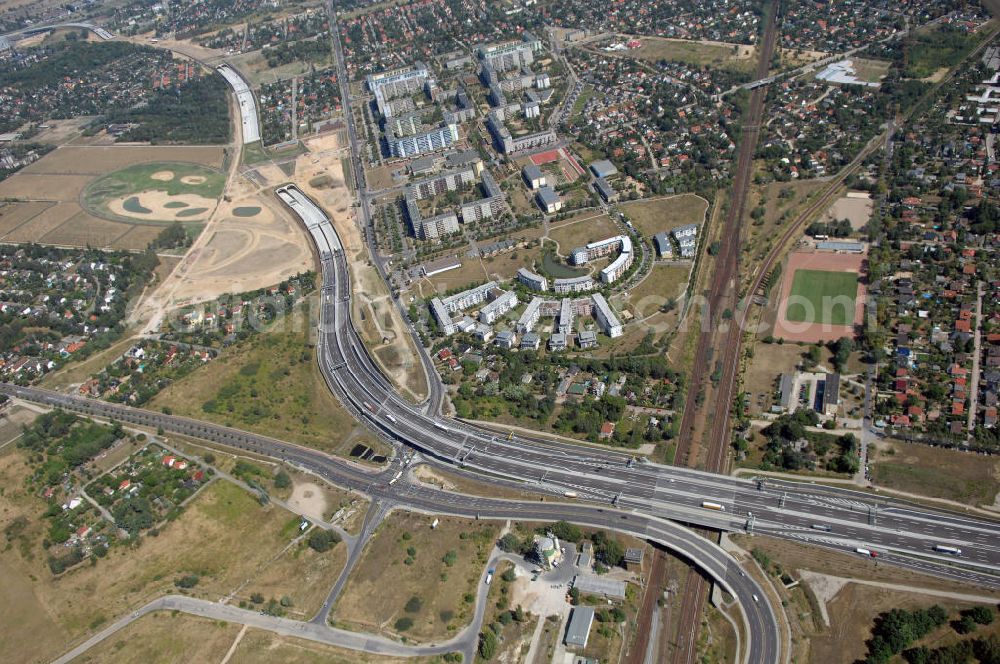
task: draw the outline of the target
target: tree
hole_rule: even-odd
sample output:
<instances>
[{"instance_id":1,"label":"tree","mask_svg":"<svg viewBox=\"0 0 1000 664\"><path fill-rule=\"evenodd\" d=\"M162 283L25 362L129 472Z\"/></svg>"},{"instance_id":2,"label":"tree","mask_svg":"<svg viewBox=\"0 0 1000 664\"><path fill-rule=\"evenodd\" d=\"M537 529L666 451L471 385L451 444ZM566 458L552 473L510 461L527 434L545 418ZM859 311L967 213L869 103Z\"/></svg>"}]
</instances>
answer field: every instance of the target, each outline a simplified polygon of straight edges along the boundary
<instances>
[{"instance_id":1,"label":"tree","mask_svg":"<svg viewBox=\"0 0 1000 664\"><path fill-rule=\"evenodd\" d=\"M963 635L971 633L977 629L977 622L972 617L972 616L966 613L958 620L953 623L954 630L959 634Z\"/></svg>"},{"instance_id":2,"label":"tree","mask_svg":"<svg viewBox=\"0 0 1000 664\"><path fill-rule=\"evenodd\" d=\"M491 629L487 629L480 632L479 640L478 651L483 660L489 661L495 656L498 645L498 641L495 633Z\"/></svg>"},{"instance_id":3,"label":"tree","mask_svg":"<svg viewBox=\"0 0 1000 664\"><path fill-rule=\"evenodd\" d=\"M274 486L279 489L282 489L290 487L292 483L291 479L287 472L282 469L275 475L274 480Z\"/></svg>"},{"instance_id":4,"label":"tree","mask_svg":"<svg viewBox=\"0 0 1000 664\"><path fill-rule=\"evenodd\" d=\"M970 616L977 624L984 625L990 625L994 620L994 610L987 606L977 606L962 612L963 616L966 615Z\"/></svg>"},{"instance_id":5,"label":"tree","mask_svg":"<svg viewBox=\"0 0 1000 664\"><path fill-rule=\"evenodd\" d=\"M418 596L414 595L409 599L404 607L404 610L409 613L417 613L421 610L422 606L422 600Z\"/></svg>"},{"instance_id":6,"label":"tree","mask_svg":"<svg viewBox=\"0 0 1000 664\"><path fill-rule=\"evenodd\" d=\"M513 582L516 578L516 571L512 568L508 568L501 577L503 581L508 582Z\"/></svg>"},{"instance_id":7,"label":"tree","mask_svg":"<svg viewBox=\"0 0 1000 664\"><path fill-rule=\"evenodd\" d=\"M395 621L394 628L395 626L396 631L402 632L406 631L411 628L413 624L413 620L406 616L404 616Z\"/></svg>"},{"instance_id":8,"label":"tree","mask_svg":"<svg viewBox=\"0 0 1000 664\"><path fill-rule=\"evenodd\" d=\"M175 586L179 588L186 589L192 588L198 584L199 580L199 576L192 574L181 577L174 582Z\"/></svg>"},{"instance_id":9,"label":"tree","mask_svg":"<svg viewBox=\"0 0 1000 664\"><path fill-rule=\"evenodd\" d=\"M516 535L512 533L508 533L500 538L497 544L502 551L510 553L520 550L520 543Z\"/></svg>"},{"instance_id":10,"label":"tree","mask_svg":"<svg viewBox=\"0 0 1000 664\"><path fill-rule=\"evenodd\" d=\"M325 552L333 548L336 544L340 542L340 537L333 532L321 529L317 529L309 536L308 544L312 549L320 553Z\"/></svg>"}]
</instances>

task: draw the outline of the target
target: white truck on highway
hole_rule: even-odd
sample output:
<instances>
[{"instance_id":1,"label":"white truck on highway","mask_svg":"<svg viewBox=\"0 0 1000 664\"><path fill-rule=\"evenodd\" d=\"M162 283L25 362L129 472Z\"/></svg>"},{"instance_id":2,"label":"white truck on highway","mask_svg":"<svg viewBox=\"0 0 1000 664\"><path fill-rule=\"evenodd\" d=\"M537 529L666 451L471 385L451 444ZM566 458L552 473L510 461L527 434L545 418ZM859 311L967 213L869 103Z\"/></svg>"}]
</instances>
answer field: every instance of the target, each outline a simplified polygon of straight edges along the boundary
<instances>
[{"instance_id":1,"label":"white truck on highway","mask_svg":"<svg viewBox=\"0 0 1000 664\"><path fill-rule=\"evenodd\" d=\"M702 501L702 508L717 511L725 511L725 508L722 504L710 501Z\"/></svg>"}]
</instances>

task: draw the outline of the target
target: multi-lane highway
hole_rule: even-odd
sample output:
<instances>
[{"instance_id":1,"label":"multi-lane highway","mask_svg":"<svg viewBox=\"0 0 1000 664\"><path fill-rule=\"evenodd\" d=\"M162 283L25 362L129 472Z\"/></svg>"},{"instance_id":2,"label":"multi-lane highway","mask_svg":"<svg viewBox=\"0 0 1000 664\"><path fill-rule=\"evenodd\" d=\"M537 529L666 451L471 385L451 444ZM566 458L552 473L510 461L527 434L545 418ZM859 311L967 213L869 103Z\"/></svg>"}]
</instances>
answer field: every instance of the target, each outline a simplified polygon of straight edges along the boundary
<instances>
[{"instance_id":1,"label":"multi-lane highway","mask_svg":"<svg viewBox=\"0 0 1000 664\"><path fill-rule=\"evenodd\" d=\"M777 661L780 649L777 621L762 592L722 550L676 522L726 531L751 530L841 551L869 550L885 562L991 587L1000 587L1000 523L875 497L866 493L782 480L752 481L687 469L636 462L626 453L498 434L425 413L397 396L388 381L377 369L355 331L350 318L350 281L346 258L337 235L325 213L293 185L279 189L277 195L300 218L316 244L322 268L321 309L318 360L326 381L347 408L385 440L417 449L434 462L452 464L481 473L484 481L522 481L538 490L558 494L570 492L594 504L511 501L465 496L412 484L389 485L386 473L376 474L342 460L276 440L207 423L31 388L0 384L0 391L24 399L199 437L277 457L332 481L414 509L479 518L559 519L626 532L657 541L690 559L741 602L750 630L750 662ZM959 556L934 551L935 544L961 549Z\"/></svg>"}]
</instances>

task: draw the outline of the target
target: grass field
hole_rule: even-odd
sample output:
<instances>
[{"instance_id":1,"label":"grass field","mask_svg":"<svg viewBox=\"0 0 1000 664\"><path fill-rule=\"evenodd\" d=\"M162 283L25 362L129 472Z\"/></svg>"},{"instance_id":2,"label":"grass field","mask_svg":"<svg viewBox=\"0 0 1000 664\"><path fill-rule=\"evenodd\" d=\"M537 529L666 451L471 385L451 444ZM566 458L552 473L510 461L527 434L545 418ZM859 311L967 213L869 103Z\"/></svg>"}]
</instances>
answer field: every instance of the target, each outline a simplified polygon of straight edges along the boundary
<instances>
[{"instance_id":1,"label":"grass field","mask_svg":"<svg viewBox=\"0 0 1000 664\"><path fill-rule=\"evenodd\" d=\"M670 230L686 224L703 224L708 206L707 200L693 194L682 194L675 196L645 201L623 203L620 207L631 220L634 226L645 236L651 237L657 233Z\"/></svg>"},{"instance_id":2,"label":"grass field","mask_svg":"<svg viewBox=\"0 0 1000 664\"><path fill-rule=\"evenodd\" d=\"M654 265L650 273L629 294L628 302L633 309L633 314L640 319L653 315L670 299L678 299L683 293L686 286L690 269L684 266Z\"/></svg>"},{"instance_id":3,"label":"grass field","mask_svg":"<svg viewBox=\"0 0 1000 664\"><path fill-rule=\"evenodd\" d=\"M736 71L752 72L756 60L754 56L756 51L755 47L735 44L709 43L687 40L641 36L642 46L621 53L629 57L654 62L665 60L701 66L711 66Z\"/></svg>"},{"instance_id":4,"label":"grass field","mask_svg":"<svg viewBox=\"0 0 1000 664\"><path fill-rule=\"evenodd\" d=\"M794 322L808 322L832 325L849 325L853 323L855 314L854 303L857 295L858 283L858 275L850 272L837 272L799 269L795 272L790 297L793 301L788 303L785 316L788 320ZM845 298L851 300L849 305L844 306Z\"/></svg>"},{"instance_id":5,"label":"grass field","mask_svg":"<svg viewBox=\"0 0 1000 664\"><path fill-rule=\"evenodd\" d=\"M114 214L108 209L108 203L113 199L129 196L123 206L127 212L150 214L154 211L142 207L135 195L147 191L159 191L170 197L188 194L217 200L221 195L225 182L225 174L197 164L176 162L153 162L133 165L98 178L88 184L83 190L82 199L84 206L95 214L104 215ZM177 216L190 216L190 210L181 210Z\"/></svg>"},{"instance_id":6,"label":"grass field","mask_svg":"<svg viewBox=\"0 0 1000 664\"><path fill-rule=\"evenodd\" d=\"M573 249L595 241L605 239L620 234L618 228L606 214L587 213L550 228L549 239L559 243L559 252L566 257Z\"/></svg>"},{"instance_id":7,"label":"grass field","mask_svg":"<svg viewBox=\"0 0 1000 664\"><path fill-rule=\"evenodd\" d=\"M948 499L972 505L992 504L1000 488L996 480L1000 475L1000 462L993 457L986 457L973 453L898 442L893 442L885 450L880 449L872 460L872 472L874 483L878 486L928 496Z\"/></svg>"},{"instance_id":8,"label":"grass field","mask_svg":"<svg viewBox=\"0 0 1000 664\"><path fill-rule=\"evenodd\" d=\"M169 386L151 401L152 408L170 407L173 412L250 430L337 454L346 455L354 444L360 442L379 450L386 448L356 423L330 392L323 381L315 360L315 350L308 341L305 321L299 320L299 313L280 320L277 327L224 350L217 360Z\"/></svg>"},{"instance_id":9,"label":"grass field","mask_svg":"<svg viewBox=\"0 0 1000 664\"><path fill-rule=\"evenodd\" d=\"M436 529L431 529L432 517L408 512L395 512L380 526L353 572L336 606L333 617L337 625L359 630L403 635L420 640L444 639L455 629L468 623L474 609L474 600L469 603L467 593L475 594L483 568L498 532L497 524L482 524L461 519L441 518ZM412 626L401 630L400 619L412 620ZM450 565L444 559L453 551L455 556Z\"/></svg>"},{"instance_id":10,"label":"grass field","mask_svg":"<svg viewBox=\"0 0 1000 664\"><path fill-rule=\"evenodd\" d=\"M120 664L146 664L153 661L162 664L179 664L196 661L221 661L240 630L240 625L200 618L179 613L158 612L145 615L116 634L87 651L77 661L83 664L95 664L109 662Z\"/></svg>"}]
</instances>

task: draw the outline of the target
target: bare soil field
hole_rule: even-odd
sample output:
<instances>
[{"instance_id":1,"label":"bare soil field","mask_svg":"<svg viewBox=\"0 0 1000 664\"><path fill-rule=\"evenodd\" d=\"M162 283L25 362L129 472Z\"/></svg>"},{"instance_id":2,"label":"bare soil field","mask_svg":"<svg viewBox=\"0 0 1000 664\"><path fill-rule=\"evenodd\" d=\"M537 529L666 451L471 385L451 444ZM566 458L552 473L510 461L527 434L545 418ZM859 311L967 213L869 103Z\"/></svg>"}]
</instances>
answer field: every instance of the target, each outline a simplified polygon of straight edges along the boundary
<instances>
[{"instance_id":1,"label":"bare soil field","mask_svg":"<svg viewBox=\"0 0 1000 664\"><path fill-rule=\"evenodd\" d=\"M207 301L228 293L250 291L276 284L296 274L314 269L314 262L310 246L304 231L293 216L283 208L272 192L242 178L234 181L228 192L229 200L219 201L210 230L201 238L170 275L141 305L134 315L134 320L145 320L148 330L159 325L163 312L189 304ZM254 215L236 216L237 208L260 208Z\"/></svg>"},{"instance_id":2,"label":"bare soil field","mask_svg":"<svg viewBox=\"0 0 1000 664\"><path fill-rule=\"evenodd\" d=\"M686 288L691 269L690 266L660 265L654 265L650 272L628 295L628 302L633 310L633 314L640 320L657 314L662 306L670 299L676 300L682 296Z\"/></svg>"},{"instance_id":3,"label":"bare soil field","mask_svg":"<svg viewBox=\"0 0 1000 664\"><path fill-rule=\"evenodd\" d=\"M870 219L874 208L874 204L869 194L867 198L843 196L834 202L824 215L824 221L835 221L846 219L850 222L851 228L856 231L864 227Z\"/></svg>"},{"instance_id":4,"label":"bare soil field","mask_svg":"<svg viewBox=\"0 0 1000 664\"><path fill-rule=\"evenodd\" d=\"M333 618L338 626L390 634L404 634L409 638L423 641L447 638L451 628L467 625L475 605L462 598L467 593L475 593L485 564L499 530L497 525L450 518L439 518L437 529L430 529L435 517L406 512L394 512L383 523L367 546L335 607ZM404 618L413 622L408 628L397 621Z\"/></svg>"},{"instance_id":5,"label":"bare soil field","mask_svg":"<svg viewBox=\"0 0 1000 664\"><path fill-rule=\"evenodd\" d=\"M277 635L270 632L250 629L238 644L230 660L231 664L272 664L276 662L287 664L436 664L442 661L441 657L430 657L398 658L353 651L299 639Z\"/></svg>"},{"instance_id":6,"label":"bare soil field","mask_svg":"<svg viewBox=\"0 0 1000 664\"><path fill-rule=\"evenodd\" d=\"M65 119L50 119L45 122L50 128L41 130L31 141L59 146L68 143L81 136L84 127L93 120L94 116L82 116L77 118Z\"/></svg>"},{"instance_id":7,"label":"bare soil field","mask_svg":"<svg viewBox=\"0 0 1000 664\"><path fill-rule=\"evenodd\" d=\"M756 61L756 47L730 43L654 37L644 36L634 38L641 40L642 45L637 48L614 52L611 54L656 62L662 59L702 66L710 66L741 71L751 71ZM622 38L629 39L633 37L626 36Z\"/></svg>"},{"instance_id":8,"label":"bare soil field","mask_svg":"<svg viewBox=\"0 0 1000 664\"><path fill-rule=\"evenodd\" d=\"M631 220L634 226L646 236L651 237L657 233L668 231L677 227L689 224L703 225L709 205L707 200L694 194L682 194L663 198L622 203L621 208Z\"/></svg>"},{"instance_id":9,"label":"bare soil field","mask_svg":"<svg viewBox=\"0 0 1000 664\"><path fill-rule=\"evenodd\" d=\"M796 344L766 344L758 341L753 348L754 355L744 375L746 389L751 398L750 408L756 411L759 400L763 396L760 409L765 410L771 405L778 378L781 373L792 372L800 362L806 349Z\"/></svg>"},{"instance_id":10,"label":"bare soil field","mask_svg":"<svg viewBox=\"0 0 1000 664\"><path fill-rule=\"evenodd\" d=\"M848 583L826 604L831 624L826 633L814 636L810 640L810 662L817 664L840 662L848 663L863 660L867 651L865 643L870 637L875 618L881 613L897 608L910 610L929 607L936 604L949 611L952 618L956 618L959 611L972 605L932 595L920 594L916 587L913 592ZM945 625L918 642L931 648L953 643L959 639L950 625ZM977 630L975 637L982 637L988 633L996 633L997 624Z\"/></svg>"},{"instance_id":11,"label":"bare soil field","mask_svg":"<svg viewBox=\"0 0 1000 664\"><path fill-rule=\"evenodd\" d=\"M854 337L855 327L863 322L866 289L862 279L865 260L865 256L861 254L851 254L806 250L799 250L790 255L782 272L779 309L774 335L790 341L800 341L810 343L833 340L843 337ZM852 272L860 275L855 302L854 325L835 325L820 321L810 322L795 322L788 320L787 314L788 308L787 303L792 290L796 272L800 270L809 270L839 272Z\"/></svg>"},{"instance_id":12,"label":"bare soil field","mask_svg":"<svg viewBox=\"0 0 1000 664\"><path fill-rule=\"evenodd\" d=\"M459 257L462 262L461 267L427 277L422 278L417 284L418 290L423 297L429 297L433 291L440 294L452 289L459 288L488 281L488 275L481 258L469 258L464 253ZM430 288L423 288L429 284Z\"/></svg>"}]
</instances>

